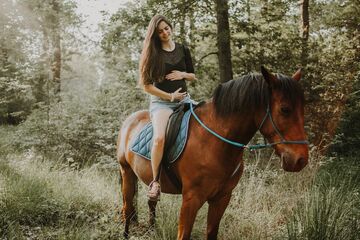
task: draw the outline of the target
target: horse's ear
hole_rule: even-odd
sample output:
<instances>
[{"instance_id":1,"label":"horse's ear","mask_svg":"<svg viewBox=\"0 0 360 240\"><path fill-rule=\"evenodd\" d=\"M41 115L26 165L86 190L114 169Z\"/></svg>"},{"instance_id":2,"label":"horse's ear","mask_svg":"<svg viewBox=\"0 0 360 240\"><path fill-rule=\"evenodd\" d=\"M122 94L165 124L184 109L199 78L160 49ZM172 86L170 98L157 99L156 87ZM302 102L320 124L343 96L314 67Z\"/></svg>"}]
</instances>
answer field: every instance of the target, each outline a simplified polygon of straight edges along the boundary
<instances>
[{"instance_id":1,"label":"horse's ear","mask_svg":"<svg viewBox=\"0 0 360 240\"><path fill-rule=\"evenodd\" d=\"M292 77L292 79L294 79L296 81L300 81L301 77L301 68L295 72Z\"/></svg>"},{"instance_id":2,"label":"horse's ear","mask_svg":"<svg viewBox=\"0 0 360 240\"><path fill-rule=\"evenodd\" d=\"M261 72L264 78L268 84L269 86L273 86L277 80L276 76L273 74L267 69L263 66L261 66Z\"/></svg>"}]
</instances>

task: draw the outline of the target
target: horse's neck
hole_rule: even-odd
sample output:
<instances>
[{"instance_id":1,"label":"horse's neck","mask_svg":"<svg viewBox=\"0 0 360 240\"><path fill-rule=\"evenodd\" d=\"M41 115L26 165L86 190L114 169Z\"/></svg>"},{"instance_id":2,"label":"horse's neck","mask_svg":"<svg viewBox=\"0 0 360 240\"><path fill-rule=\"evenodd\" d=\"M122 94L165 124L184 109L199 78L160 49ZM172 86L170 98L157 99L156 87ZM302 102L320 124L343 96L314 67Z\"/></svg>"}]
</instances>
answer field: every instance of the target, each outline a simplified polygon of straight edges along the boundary
<instances>
[{"instance_id":1,"label":"horse's neck","mask_svg":"<svg viewBox=\"0 0 360 240\"><path fill-rule=\"evenodd\" d=\"M204 124L217 133L225 138L245 144L249 142L256 132L257 130L256 125L254 121L254 114L238 115L234 114L226 117L219 116L215 111L214 104L210 101L198 110L197 114Z\"/></svg>"}]
</instances>

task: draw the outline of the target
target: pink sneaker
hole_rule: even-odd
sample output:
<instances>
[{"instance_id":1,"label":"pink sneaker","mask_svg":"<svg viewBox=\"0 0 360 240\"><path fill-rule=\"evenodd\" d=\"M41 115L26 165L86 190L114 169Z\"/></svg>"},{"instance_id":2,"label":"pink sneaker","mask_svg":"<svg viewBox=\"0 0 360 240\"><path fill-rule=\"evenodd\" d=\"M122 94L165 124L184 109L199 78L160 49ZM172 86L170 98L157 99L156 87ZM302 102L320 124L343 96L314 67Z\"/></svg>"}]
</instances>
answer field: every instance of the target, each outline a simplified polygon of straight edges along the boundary
<instances>
[{"instance_id":1,"label":"pink sneaker","mask_svg":"<svg viewBox=\"0 0 360 240\"><path fill-rule=\"evenodd\" d=\"M159 182L155 181L152 181L149 186L149 190L147 194L149 200L152 201L158 201L160 200L160 196L161 188Z\"/></svg>"}]
</instances>

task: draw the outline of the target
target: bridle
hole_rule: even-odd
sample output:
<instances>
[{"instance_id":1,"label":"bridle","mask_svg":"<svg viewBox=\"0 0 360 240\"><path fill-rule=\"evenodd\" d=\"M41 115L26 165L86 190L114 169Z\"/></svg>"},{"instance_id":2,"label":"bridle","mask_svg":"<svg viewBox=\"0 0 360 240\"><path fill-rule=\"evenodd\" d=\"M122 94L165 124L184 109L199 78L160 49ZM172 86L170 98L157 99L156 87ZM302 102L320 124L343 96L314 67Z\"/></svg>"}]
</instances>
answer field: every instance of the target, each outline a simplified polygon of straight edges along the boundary
<instances>
[{"instance_id":1,"label":"bridle","mask_svg":"<svg viewBox=\"0 0 360 240\"><path fill-rule=\"evenodd\" d=\"M191 113L195 119L199 122L199 124L212 134L223 141L228 143L234 146L242 148L246 148L250 150L254 150L269 147L280 144L304 144L308 145L310 143L306 140L286 140L282 134L280 132L273 119L271 113L270 106L268 103L265 115L261 123L258 128L259 132L268 118L269 118L270 121L275 131L279 136L280 137L280 141L269 143L251 145L243 144L238 142L232 141L221 136L206 126L199 118L195 113L193 108L193 104L194 103L190 102L190 109Z\"/></svg>"},{"instance_id":2,"label":"bridle","mask_svg":"<svg viewBox=\"0 0 360 240\"><path fill-rule=\"evenodd\" d=\"M190 109L191 113L195 119L199 122L199 124L212 134L223 141L228 143L234 146L242 148L246 148L252 151L253 150L269 147L280 144L302 144L307 145L310 143L306 140L286 140L279 130L274 121L271 114L271 111L269 103L268 103L265 115L260 125L259 126L257 131L260 131L267 119L269 118L270 121L275 131L279 136L280 137L280 141L269 143L250 145L240 143L233 141L232 141L221 136L206 126L199 118L195 113L193 108L193 104L190 100ZM239 169L241 165L241 160L231 175L230 178L232 178Z\"/></svg>"}]
</instances>

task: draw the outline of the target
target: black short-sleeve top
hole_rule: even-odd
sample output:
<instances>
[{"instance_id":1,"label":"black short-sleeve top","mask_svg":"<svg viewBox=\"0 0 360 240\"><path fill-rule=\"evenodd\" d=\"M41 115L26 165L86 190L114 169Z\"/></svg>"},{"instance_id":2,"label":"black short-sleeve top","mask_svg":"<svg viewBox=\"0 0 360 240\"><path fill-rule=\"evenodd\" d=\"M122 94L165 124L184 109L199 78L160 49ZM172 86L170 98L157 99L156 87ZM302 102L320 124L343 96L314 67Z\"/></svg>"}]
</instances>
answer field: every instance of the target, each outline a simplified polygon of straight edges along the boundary
<instances>
[{"instance_id":1,"label":"black short-sleeve top","mask_svg":"<svg viewBox=\"0 0 360 240\"><path fill-rule=\"evenodd\" d=\"M164 55L163 56L165 67L165 72L164 77L170 73L174 70L190 73L194 73L194 69L190 52L189 48L182 44L175 43L175 47L173 51L167 51L162 49L160 53ZM186 92L187 90L185 79L172 81L164 79L162 82L154 82L154 85L158 88L166 92L171 93L176 91L177 89L182 88L181 92Z\"/></svg>"}]
</instances>

